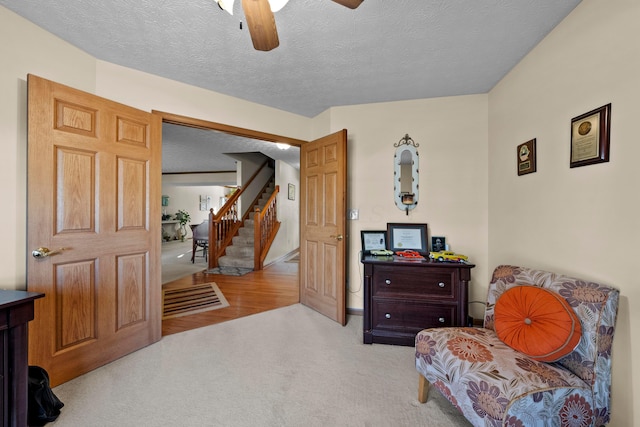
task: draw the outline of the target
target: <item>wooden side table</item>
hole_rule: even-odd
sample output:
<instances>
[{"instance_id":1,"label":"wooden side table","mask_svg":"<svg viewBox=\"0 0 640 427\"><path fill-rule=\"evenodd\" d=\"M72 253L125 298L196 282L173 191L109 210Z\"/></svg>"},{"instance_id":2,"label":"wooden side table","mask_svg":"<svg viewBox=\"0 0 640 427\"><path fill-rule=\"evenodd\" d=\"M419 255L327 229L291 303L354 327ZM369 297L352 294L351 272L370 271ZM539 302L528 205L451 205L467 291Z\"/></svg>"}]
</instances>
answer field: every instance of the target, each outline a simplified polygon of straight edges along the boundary
<instances>
[{"instance_id":1,"label":"wooden side table","mask_svg":"<svg viewBox=\"0 0 640 427\"><path fill-rule=\"evenodd\" d=\"M20 427L27 427L28 381L28 322L34 319L34 300L43 297L45 294L32 292L0 290L0 384L1 388L0 399L0 415L3 426Z\"/></svg>"},{"instance_id":2,"label":"wooden side table","mask_svg":"<svg viewBox=\"0 0 640 427\"><path fill-rule=\"evenodd\" d=\"M377 343L413 346L416 334L424 328L467 325L468 313L468 286L470 279L470 271L475 265L467 263L438 262L433 260L409 261L396 256L390 257L365 256L362 260L364 267L364 303L363 340L365 344Z\"/></svg>"}]
</instances>

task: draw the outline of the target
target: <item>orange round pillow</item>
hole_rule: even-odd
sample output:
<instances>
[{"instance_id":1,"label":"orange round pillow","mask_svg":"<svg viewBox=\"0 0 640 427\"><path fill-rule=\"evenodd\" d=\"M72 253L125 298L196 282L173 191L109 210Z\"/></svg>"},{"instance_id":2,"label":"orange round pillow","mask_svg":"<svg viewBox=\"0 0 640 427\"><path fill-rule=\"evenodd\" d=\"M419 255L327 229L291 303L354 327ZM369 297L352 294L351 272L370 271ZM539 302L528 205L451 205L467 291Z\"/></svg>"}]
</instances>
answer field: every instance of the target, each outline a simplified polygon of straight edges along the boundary
<instances>
[{"instance_id":1,"label":"orange round pillow","mask_svg":"<svg viewBox=\"0 0 640 427\"><path fill-rule=\"evenodd\" d=\"M581 338L581 327L579 318L565 299L555 292L535 286L516 286L504 292L497 301L494 310L494 324L495 330L500 340L509 346L527 355L532 359L545 362L553 362L571 353L578 344Z\"/></svg>"}]
</instances>

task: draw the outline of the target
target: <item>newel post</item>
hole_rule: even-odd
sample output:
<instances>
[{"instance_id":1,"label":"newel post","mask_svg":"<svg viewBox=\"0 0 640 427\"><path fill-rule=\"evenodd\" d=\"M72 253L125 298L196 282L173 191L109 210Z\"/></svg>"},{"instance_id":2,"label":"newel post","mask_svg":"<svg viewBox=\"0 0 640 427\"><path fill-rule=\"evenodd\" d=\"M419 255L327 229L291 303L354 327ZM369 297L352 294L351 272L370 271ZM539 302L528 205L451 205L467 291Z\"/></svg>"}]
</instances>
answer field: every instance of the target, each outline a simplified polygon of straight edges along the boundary
<instances>
[{"instance_id":1,"label":"newel post","mask_svg":"<svg viewBox=\"0 0 640 427\"><path fill-rule=\"evenodd\" d=\"M208 251L209 251L208 266L209 270L218 266L218 246L217 242L218 238L218 228L217 224L215 220L215 215L212 207L209 214L209 238Z\"/></svg>"},{"instance_id":2,"label":"newel post","mask_svg":"<svg viewBox=\"0 0 640 427\"><path fill-rule=\"evenodd\" d=\"M260 209L256 207L254 214L254 271L262 270L261 259L261 230Z\"/></svg>"}]
</instances>

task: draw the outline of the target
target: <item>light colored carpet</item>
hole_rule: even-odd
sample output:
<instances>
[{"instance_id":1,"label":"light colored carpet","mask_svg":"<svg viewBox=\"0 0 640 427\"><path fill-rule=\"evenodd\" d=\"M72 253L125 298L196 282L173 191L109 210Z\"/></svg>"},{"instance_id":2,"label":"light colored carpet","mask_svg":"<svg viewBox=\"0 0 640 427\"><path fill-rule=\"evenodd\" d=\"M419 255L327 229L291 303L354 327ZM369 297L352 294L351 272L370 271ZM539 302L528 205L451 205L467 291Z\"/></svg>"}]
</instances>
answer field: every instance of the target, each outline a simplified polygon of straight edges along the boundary
<instances>
[{"instance_id":1,"label":"light colored carpet","mask_svg":"<svg viewBox=\"0 0 640 427\"><path fill-rule=\"evenodd\" d=\"M240 427L303 426L307 427L344 426L399 426L466 427L471 426L438 392L432 389L427 404L417 402L418 375L415 369L414 348L378 344L362 345L362 316L351 316L345 328L304 306L297 304L279 309L164 337L161 341L78 378L54 388L54 393L66 404L53 427L73 426L124 427L167 426L193 427L212 426Z\"/></svg>"},{"instance_id":2,"label":"light colored carpet","mask_svg":"<svg viewBox=\"0 0 640 427\"><path fill-rule=\"evenodd\" d=\"M192 241L189 239L184 242L178 241L171 241L162 243L162 285L183 277L191 275L205 270L208 266L204 258L199 256L195 258L195 263L191 263L192 245Z\"/></svg>"},{"instance_id":3,"label":"light colored carpet","mask_svg":"<svg viewBox=\"0 0 640 427\"><path fill-rule=\"evenodd\" d=\"M222 308L230 306L228 302L218 287L216 283L206 283L197 285L189 284L163 289L163 319L181 317Z\"/></svg>"}]
</instances>

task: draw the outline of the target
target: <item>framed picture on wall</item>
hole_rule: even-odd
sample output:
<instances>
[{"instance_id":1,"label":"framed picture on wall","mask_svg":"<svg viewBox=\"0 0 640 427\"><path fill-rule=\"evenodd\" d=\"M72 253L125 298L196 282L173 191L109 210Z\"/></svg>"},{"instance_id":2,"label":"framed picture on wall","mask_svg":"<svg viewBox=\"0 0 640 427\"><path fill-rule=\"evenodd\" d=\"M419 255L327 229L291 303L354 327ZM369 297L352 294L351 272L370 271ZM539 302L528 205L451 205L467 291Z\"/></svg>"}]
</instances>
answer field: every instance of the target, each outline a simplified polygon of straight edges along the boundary
<instances>
[{"instance_id":1,"label":"framed picture on wall","mask_svg":"<svg viewBox=\"0 0 640 427\"><path fill-rule=\"evenodd\" d=\"M571 168L609 161L610 127L611 104L608 104L583 114L572 119L571 124L571 145L570 168Z\"/></svg>"},{"instance_id":2,"label":"framed picture on wall","mask_svg":"<svg viewBox=\"0 0 640 427\"><path fill-rule=\"evenodd\" d=\"M288 185L288 199L291 200L295 200L295 185L290 183Z\"/></svg>"},{"instance_id":3,"label":"framed picture on wall","mask_svg":"<svg viewBox=\"0 0 640 427\"><path fill-rule=\"evenodd\" d=\"M531 173L536 172L536 138L533 139L519 145L517 149L517 164L518 168L517 172L519 176Z\"/></svg>"}]
</instances>

